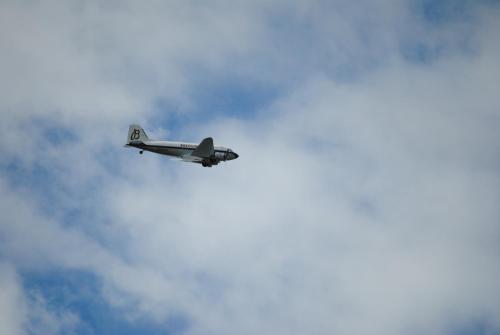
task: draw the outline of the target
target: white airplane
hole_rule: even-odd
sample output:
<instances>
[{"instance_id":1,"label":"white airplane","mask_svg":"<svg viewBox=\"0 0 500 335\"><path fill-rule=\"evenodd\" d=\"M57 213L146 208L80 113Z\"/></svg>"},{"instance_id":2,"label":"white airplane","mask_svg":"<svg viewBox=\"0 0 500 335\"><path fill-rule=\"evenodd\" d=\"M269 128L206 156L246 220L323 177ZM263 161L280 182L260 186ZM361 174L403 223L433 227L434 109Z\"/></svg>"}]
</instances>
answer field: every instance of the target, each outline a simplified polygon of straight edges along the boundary
<instances>
[{"instance_id":1,"label":"white airplane","mask_svg":"<svg viewBox=\"0 0 500 335\"><path fill-rule=\"evenodd\" d=\"M234 160L240 156L228 148L220 146L214 147L213 140L211 137L204 138L200 144L175 142L167 141L150 140L143 129L138 125L130 125L127 140L126 146L133 147L140 149L139 153L142 154L144 150L175 157L188 162L198 163L205 167L211 167L222 161Z\"/></svg>"}]
</instances>

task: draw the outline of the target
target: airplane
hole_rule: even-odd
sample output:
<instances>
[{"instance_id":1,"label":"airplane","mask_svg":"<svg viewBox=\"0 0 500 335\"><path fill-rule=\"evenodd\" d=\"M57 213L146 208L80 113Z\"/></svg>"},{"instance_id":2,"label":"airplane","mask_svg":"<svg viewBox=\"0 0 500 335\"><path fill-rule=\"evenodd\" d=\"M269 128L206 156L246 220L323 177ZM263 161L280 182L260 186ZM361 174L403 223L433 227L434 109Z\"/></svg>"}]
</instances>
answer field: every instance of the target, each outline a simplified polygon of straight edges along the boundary
<instances>
[{"instance_id":1,"label":"airplane","mask_svg":"<svg viewBox=\"0 0 500 335\"><path fill-rule=\"evenodd\" d=\"M200 144L154 140L150 140L140 125L132 124L129 128L126 147L134 147L140 149L139 153L142 154L144 150L156 153L175 157L187 162L191 162L200 164L204 167L211 167L218 164L222 161L235 160L240 156L229 148L220 146L214 146L212 137L208 137L202 140Z\"/></svg>"}]
</instances>

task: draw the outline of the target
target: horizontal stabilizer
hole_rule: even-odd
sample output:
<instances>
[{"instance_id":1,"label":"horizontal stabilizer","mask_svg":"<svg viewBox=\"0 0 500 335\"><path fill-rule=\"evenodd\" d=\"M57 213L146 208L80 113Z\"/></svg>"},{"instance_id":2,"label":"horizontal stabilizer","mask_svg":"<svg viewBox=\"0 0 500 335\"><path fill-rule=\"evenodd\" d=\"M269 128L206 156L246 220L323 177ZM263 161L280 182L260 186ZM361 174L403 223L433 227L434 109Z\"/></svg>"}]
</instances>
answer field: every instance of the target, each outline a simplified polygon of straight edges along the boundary
<instances>
[{"instance_id":1,"label":"horizontal stabilizer","mask_svg":"<svg viewBox=\"0 0 500 335\"><path fill-rule=\"evenodd\" d=\"M203 139L199 145L197 147L192 153L191 155L194 156L205 158L211 157L214 153L214 148L213 139L210 137Z\"/></svg>"}]
</instances>

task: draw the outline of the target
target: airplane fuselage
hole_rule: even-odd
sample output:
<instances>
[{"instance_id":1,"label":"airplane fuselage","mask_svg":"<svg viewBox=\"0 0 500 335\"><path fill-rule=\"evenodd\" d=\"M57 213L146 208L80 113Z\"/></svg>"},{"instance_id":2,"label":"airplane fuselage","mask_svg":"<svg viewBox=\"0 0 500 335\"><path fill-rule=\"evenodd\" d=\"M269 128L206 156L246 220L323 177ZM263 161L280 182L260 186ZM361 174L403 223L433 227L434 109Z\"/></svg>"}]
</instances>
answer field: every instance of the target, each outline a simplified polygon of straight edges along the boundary
<instances>
[{"instance_id":1,"label":"airplane fuselage","mask_svg":"<svg viewBox=\"0 0 500 335\"><path fill-rule=\"evenodd\" d=\"M127 145L133 147L143 150L174 157L177 157L186 161L190 161L204 164L203 160L199 161L195 159L191 159L191 155L198 146L198 144L192 143L165 141L160 141L150 140L152 141L136 142L131 142ZM215 165L222 161L236 159L238 155L228 148L220 146L214 146L214 152L213 157L205 159L205 164L210 165Z\"/></svg>"}]
</instances>

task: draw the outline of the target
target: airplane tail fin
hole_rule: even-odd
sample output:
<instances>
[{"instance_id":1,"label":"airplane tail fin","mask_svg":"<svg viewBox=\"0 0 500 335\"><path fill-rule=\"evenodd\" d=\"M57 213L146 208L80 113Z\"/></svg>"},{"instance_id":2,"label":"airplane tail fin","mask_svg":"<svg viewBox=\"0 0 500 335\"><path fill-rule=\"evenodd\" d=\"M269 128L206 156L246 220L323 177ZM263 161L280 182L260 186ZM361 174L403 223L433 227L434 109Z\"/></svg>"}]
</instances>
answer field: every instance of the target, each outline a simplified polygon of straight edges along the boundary
<instances>
[{"instance_id":1,"label":"airplane tail fin","mask_svg":"<svg viewBox=\"0 0 500 335\"><path fill-rule=\"evenodd\" d=\"M134 124L133 124L129 126L129 130L127 140L127 144L131 143L132 142L144 142L148 140L149 139L145 132L140 125Z\"/></svg>"}]
</instances>

